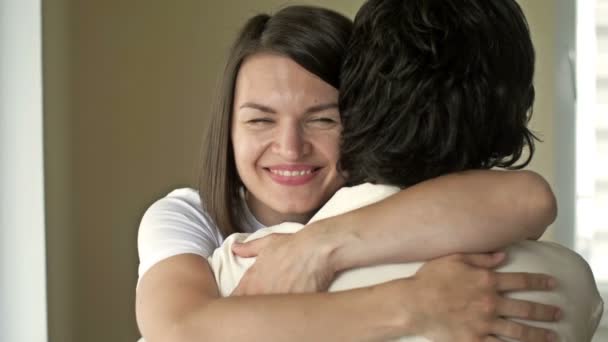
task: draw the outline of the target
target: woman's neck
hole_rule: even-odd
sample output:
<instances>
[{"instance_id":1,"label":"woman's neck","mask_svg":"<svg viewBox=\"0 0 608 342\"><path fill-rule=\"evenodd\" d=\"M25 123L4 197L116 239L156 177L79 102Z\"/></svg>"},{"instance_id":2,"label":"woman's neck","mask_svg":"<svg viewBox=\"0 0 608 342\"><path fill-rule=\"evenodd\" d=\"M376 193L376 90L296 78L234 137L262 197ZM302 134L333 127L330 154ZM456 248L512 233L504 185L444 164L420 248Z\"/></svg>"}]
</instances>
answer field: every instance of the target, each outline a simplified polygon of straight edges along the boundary
<instances>
[{"instance_id":1,"label":"woman's neck","mask_svg":"<svg viewBox=\"0 0 608 342\"><path fill-rule=\"evenodd\" d=\"M245 197L245 202L250 212L256 220L265 226L271 226L280 224L286 222L294 222L304 224L308 222L315 212L302 214L300 213L282 213L274 210L268 207L256 200L246 194Z\"/></svg>"}]
</instances>

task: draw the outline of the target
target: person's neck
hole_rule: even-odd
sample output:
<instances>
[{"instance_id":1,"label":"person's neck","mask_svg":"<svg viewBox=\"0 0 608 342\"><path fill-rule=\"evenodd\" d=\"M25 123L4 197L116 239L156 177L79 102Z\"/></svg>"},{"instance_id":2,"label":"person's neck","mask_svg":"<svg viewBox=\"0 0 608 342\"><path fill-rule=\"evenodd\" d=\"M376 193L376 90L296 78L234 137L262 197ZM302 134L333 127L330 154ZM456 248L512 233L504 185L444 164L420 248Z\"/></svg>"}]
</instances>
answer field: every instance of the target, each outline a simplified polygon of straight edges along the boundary
<instances>
[{"instance_id":1,"label":"person's neck","mask_svg":"<svg viewBox=\"0 0 608 342\"><path fill-rule=\"evenodd\" d=\"M283 214L279 213L262 215L260 216L253 213L257 220L261 223L266 226L271 226L280 224L286 222L293 222L297 223L306 224L310 219L314 215L310 214L306 215L291 214L291 215L287 214Z\"/></svg>"},{"instance_id":2,"label":"person's neck","mask_svg":"<svg viewBox=\"0 0 608 342\"><path fill-rule=\"evenodd\" d=\"M245 202L250 212L256 220L265 226L271 226L280 224L286 222L294 222L304 224L306 224L314 214L314 212L310 213L303 214L295 213L282 213L271 209L266 207L261 208L259 202L250 199L247 195Z\"/></svg>"}]
</instances>

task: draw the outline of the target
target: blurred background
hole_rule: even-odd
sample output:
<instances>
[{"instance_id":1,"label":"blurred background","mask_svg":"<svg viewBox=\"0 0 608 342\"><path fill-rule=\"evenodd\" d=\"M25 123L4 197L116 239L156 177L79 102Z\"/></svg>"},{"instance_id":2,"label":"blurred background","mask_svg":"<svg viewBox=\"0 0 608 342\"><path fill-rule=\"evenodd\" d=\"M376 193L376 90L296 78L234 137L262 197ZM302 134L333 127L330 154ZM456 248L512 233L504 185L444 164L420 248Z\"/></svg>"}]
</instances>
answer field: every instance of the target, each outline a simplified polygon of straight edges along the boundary
<instances>
[{"instance_id":1,"label":"blurred background","mask_svg":"<svg viewBox=\"0 0 608 342\"><path fill-rule=\"evenodd\" d=\"M176 187L195 186L201 139L215 86L221 74L224 58L238 28L248 17L261 12L271 12L287 4L313 4L329 7L353 17L363 0L288 1L282 0L209 0L155 1L0 0L0 211L0 341L24 341L79 342L136 341L139 337L134 316L134 297L138 263L136 245L138 223L147 206ZM537 97L531 126L543 140L530 167L547 178L559 198L559 218L544 237L575 249L589 260L604 294L608 294L608 151L608 0L521 0L537 51L536 87ZM608 341L607 323L595 341Z\"/></svg>"}]
</instances>

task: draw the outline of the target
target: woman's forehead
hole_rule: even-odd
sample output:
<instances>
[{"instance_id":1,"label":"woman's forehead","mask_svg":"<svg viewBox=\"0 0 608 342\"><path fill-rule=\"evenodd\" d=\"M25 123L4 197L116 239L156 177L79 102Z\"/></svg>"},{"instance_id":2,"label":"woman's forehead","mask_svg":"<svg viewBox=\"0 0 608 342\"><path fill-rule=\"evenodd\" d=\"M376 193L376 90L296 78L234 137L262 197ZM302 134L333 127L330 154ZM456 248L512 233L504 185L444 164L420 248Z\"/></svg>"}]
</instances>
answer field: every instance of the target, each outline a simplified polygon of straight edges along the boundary
<instances>
[{"instance_id":1,"label":"woman's forehead","mask_svg":"<svg viewBox=\"0 0 608 342\"><path fill-rule=\"evenodd\" d=\"M260 53L249 57L243 62L237 76L235 87L235 106L245 102L258 102L269 105L274 104L279 106L288 105L296 106L300 104L309 106L313 104L319 104L337 101L339 91L288 57L276 54Z\"/></svg>"}]
</instances>

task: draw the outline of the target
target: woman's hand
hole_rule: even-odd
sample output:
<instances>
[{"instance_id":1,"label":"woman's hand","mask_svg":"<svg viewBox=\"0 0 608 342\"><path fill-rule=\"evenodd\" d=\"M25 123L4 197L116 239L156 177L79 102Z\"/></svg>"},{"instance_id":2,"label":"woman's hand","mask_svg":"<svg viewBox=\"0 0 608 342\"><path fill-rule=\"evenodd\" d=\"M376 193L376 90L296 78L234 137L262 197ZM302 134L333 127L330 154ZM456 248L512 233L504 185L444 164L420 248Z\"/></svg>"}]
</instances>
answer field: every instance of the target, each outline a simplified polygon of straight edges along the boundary
<instances>
[{"instance_id":1,"label":"woman's hand","mask_svg":"<svg viewBox=\"0 0 608 342\"><path fill-rule=\"evenodd\" d=\"M331 248L309 234L278 234L274 233L262 238L245 243L235 243L232 248L234 254L241 257L257 257L256 261L247 271L231 295L277 294L314 292L325 291L333 281L336 270L329 264L329 256L331 252Z\"/></svg>"},{"instance_id":2,"label":"woman's hand","mask_svg":"<svg viewBox=\"0 0 608 342\"><path fill-rule=\"evenodd\" d=\"M515 291L549 290L555 287L555 280L547 275L527 273L500 273L491 271L505 259L504 253L484 254L454 255L432 260L423 265L412 279L417 283L415 289L418 294L415 313L411 318L410 324L416 328L415 334L424 336L436 342L453 341L473 341L496 342L501 341L495 336L509 337L518 341L529 342L554 341L555 335L548 330L530 326L507 319L514 318L537 321L557 321L560 317L560 310L552 306L512 299L504 297L501 293ZM400 280L392 282L397 290ZM412 303L402 303L403 307L411 307Z\"/></svg>"}]
</instances>

